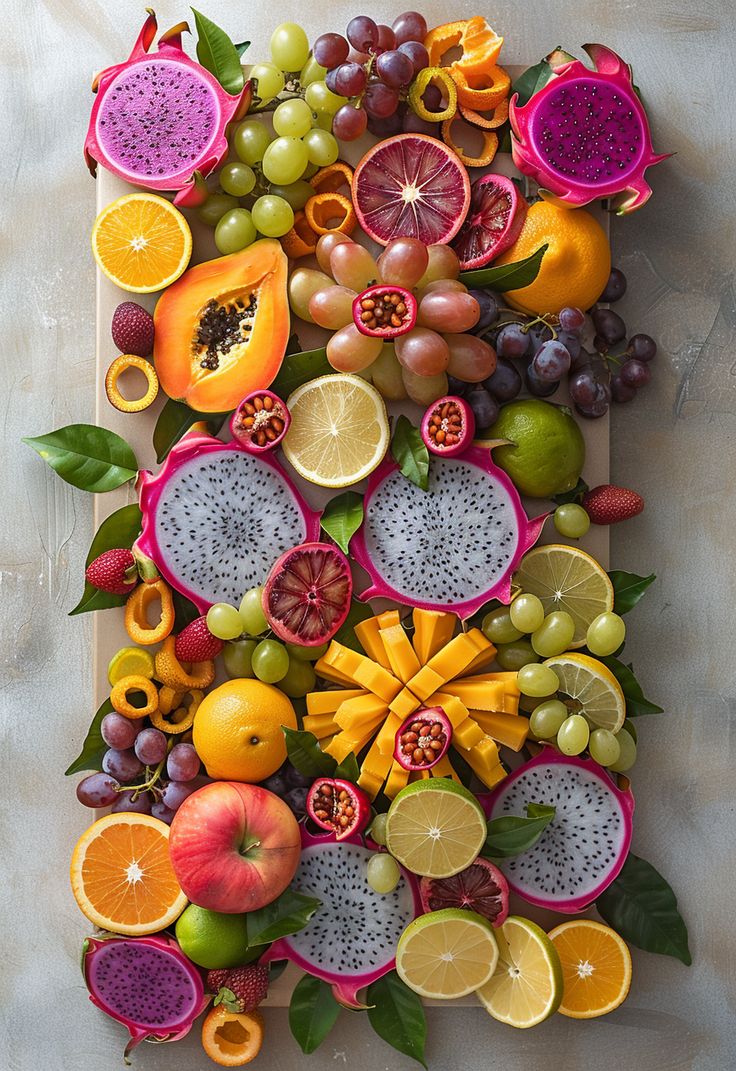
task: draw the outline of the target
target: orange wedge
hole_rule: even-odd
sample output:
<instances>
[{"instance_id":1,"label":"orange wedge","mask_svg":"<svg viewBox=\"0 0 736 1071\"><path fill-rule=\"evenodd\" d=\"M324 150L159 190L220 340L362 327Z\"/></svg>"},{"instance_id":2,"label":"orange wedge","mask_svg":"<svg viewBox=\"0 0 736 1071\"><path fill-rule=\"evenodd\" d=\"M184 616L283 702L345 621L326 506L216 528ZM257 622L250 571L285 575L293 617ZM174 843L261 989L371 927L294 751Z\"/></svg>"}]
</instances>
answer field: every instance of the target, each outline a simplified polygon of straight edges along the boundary
<instances>
[{"instance_id":1,"label":"orange wedge","mask_svg":"<svg viewBox=\"0 0 736 1071\"><path fill-rule=\"evenodd\" d=\"M577 919L563 923L548 933L561 960L564 985L563 999L558 1010L562 1014L571 1018L584 1019L594 1018L608 1013L619 1007L629 992L632 970L631 957L627 945L615 931L599 922L587 919Z\"/></svg>"},{"instance_id":2,"label":"orange wedge","mask_svg":"<svg viewBox=\"0 0 736 1071\"><path fill-rule=\"evenodd\" d=\"M70 869L71 886L79 907L89 920L100 928L127 935L144 935L157 932L172 924L188 903L176 879L170 861L168 848L169 826L150 815L127 812L108 814L99 819L81 836L74 849Z\"/></svg>"},{"instance_id":3,"label":"orange wedge","mask_svg":"<svg viewBox=\"0 0 736 1071\"><path fill-rule=\"evenodd\" d=\"M192 235L188 224L181 212L162 197L148 193L133 193L121 197L103 209L96 219L92 233L92 249L98 265L103 273L116 285L127 292L146 293L161 290L175 281L186 269L192 253Z\"/></svg>"},{"instance_id":4,"label":"orange wedge","mask_svg":"<svg viewBox=\"0 0 736 1071\"><path fill-rule=\"evenodd\" d=\"M240 1067L252 1061L258 1054L262 1046L264 1029L263 1019L259 1012L239 1013L230 1011L221 1004L212 1008L204 1020L202 1027L202 1044L206 1053L213 1062L221 1066L230 1067Z\"/></svg>"}]
</instances>

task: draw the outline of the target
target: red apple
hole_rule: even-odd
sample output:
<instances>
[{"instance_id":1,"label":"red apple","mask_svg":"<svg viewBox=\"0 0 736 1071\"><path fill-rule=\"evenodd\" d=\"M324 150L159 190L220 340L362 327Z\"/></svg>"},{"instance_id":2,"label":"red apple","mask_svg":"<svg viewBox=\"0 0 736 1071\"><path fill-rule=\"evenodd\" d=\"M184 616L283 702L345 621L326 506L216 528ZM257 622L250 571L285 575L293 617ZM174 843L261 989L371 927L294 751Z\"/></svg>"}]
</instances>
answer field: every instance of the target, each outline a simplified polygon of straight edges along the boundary
<instances>
[{"instance_id":1,"label":"red apple","mask_svg":"<svg viewBox=\"0 0 736 1071\"><path fill-rule=\"evenodd\" d=\"M198 789L181 804L172 822L169 840L170 858L179 884L192 903L215 912L239 913L257 910L277 898L288 886L298 866L301 846L299 826L289 807L276 795L258 786L237 782L215 782Z\"/></svg>"}]
</instances>

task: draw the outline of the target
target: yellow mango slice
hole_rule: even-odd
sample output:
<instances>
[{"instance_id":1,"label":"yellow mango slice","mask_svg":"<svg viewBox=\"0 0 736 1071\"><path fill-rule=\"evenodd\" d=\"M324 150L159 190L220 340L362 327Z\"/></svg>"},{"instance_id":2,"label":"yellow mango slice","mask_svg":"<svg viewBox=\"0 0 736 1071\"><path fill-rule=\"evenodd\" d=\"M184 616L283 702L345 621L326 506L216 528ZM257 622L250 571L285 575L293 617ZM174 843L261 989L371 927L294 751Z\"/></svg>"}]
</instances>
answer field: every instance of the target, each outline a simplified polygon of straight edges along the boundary
<instances>
[{"instance_id":1,"label":"yellow mango slice","mask_svg":"<svg viewBox=\"0 0 736 1071\"><path fill-rule=\"evenodd\" d=\"M433 777L448 777L460 782L460 778L452 765L447 755L446 755L429 770Z\"/></svg>"},{"instance_id":2,"label":"yellow mango slice","mask_svg":"<svg viewBox=\"0 0 736 1071\"><path fill-rule=\"evenodd\" d=\"M380 637L389 663L389 667L393 674L405 683L420 670L420 662L403 627L398 624L389 627L380 629Z\"/></svg>"},{"instance_id":3,"label":"yellow mango slice","mask_svg":"<svg viewBox=\"0 0 736 1071\"><path fill-rule=\"evenodd\" d=\"M340 728L347 730L354 734L367 730L369 726L378 727L388 715L388 706L375 695L367 695L346 701L340 708L334 716L334 720Z\"/></svg>"},{"instance_id":4,"label":"yellow mango slice","mask_svg":"<svg viewBox=\"0 0 736 1071\"><path fill-rule=\"evenodd\" d=\"M380 779L382 784L389 772L393 760L391 751L384 755L380 750L379 745L379 736L377 736L373 742L361 765L361 772Z\"/></svg>"},{"instance_id":5,"label":"yellow mango slice","mask_svg":"<svg viewBox=\"0 0 736 1071\"><path fill-rule=\"evenodd\" d=\"M398 610L391 610L358 623L354 628L355 634L367 654L373 661L377 662L388 670L390 666L380 635L381 628L400 624L400 616Z\"/></svg>"},{"instance_id":6,"label":"yellow mango slice","mask_svg":"<svg viewBox=\"0 0 736 1071\"><path fill-rule=\"evenodd\" d=\"M353 683L377 695L387 703L391 702L401 689L401 682L383 667L375 663L371 659L336 642L332 641L325 655L320 659L315 668L317 672L321 672L321 666L345 675Z\"/></svg>"},{"instance_id":7,"label":"yellow mango slice","mask_svg":"<svg viewBox=\"0 0 736 1071\"><path fill-rule=\"evenodd\" d=\"M404 719L392 712L386 720L377 735L376 742L381 755L393 755L396 734Z\"/></svg>"},{"instance_id":8,"label":"yellow mango slice","mask_svg":"<svg viewBox=\"0 0 736 1071\"><path fill-rule=\"evenodd\" d=\"M448 693L442 692L438 692L431 695L428 699L426 705L429 707L436 706L441 707L444 712L449 719L454 731L456 727L469 717L469 710L458 698Z\"/></svg>"},{"instance_id":9,"label":"yellow mango slice","mask_svg":"<svg viewBox=\"0 0 736 1071\"><path fill-rule=\"evenodd\" d=\"M399 763L394 760L392 764L388 779L385 786L385 794L389 799L393 799L400 790L407 784L409 776L409 771L404 769Z\"/></svg>"},{"instance_id":10,"label":"yellow mango slice","mask_svg":"<svg viewBox=\"0 0 736 1071\"><path fill-rule=\"evenodd\" d=\"M455 680L447 682L443 687L446 691L459 699L469 708L484 710L504 710L504 683L496 682L475 681L469 679L463 682Z\"/></svg>"},{"instance_id":11,"label":"yellow mango slice","mask_svg":"<svg viewBox=\"0 0 736 1071\"><path fill-rule=\"evenodd\" d=\"M303 719L303 728L307 731L311 732L319 741L337 732L339 727L330 713L315 715L305 715Z\"/></svg>"},{"instance_id":12,"label":"yellow mango slice","mask_svg":"<svg viewBox=\"0 0 736 1071\"><path fill-rule=\"evenodd\" d=\"M419 699L424 701L434 692L438 691L444 684L463 673L481 652L492 646L479 629L472 629L467 633L461 633L455 637L433 656L425 666L407 682L407 686Z\"/></svg>"},{"instance_id":13,"label":"yellow mango slice","mask_svg":"<svg viewBox=\"0 0 736 1071\"><path fill-rule=\"evenodd\" d=\"M371 799L374 799L380 791L386 777L379 778L374 775L363 770L360 775L357 782L358 786L366 792Z\"/></svg>"},{"instance_id":14,"label":"yellow mango slice","mask_svg":"<svg viewBox=\"0 0 736 1071\"><path fill-rule=\"evenodd\" d=\"M470 712L472 717L485 733L501 744L518 752L526 742L529 732L529 720L525 717L515 714L475 710Z\"/></svg>"},{"instance_id":15,"label":"yellow mango slice","mask_svg":"<svg viewBox=\"0 0 736 1071\"><path fill-rule=\"evenodd\" d=\"M437 611L415 608L412 615L414 633L412 641L415 652L421 665L425 665L437 652L449 642L453 635L458 620L455 614Z\"/></svg>"},{"instance_id":16,"label":"yellow mango slice","mask_svg":"<svg viewBox=\"0 0 736 1071\"><path fill-rule=\"evenodd\" d=\"M334 689L306 694L306 701L308 715L334 714L345 700L368 694L363 689L341 690Z\"/></svg>"},{"instance_id":17,"label":"yellow mango slice","mask_svg":"<svg viewBox=\"0 0 736 1071\"><path fill-rule=\"evenodd\" d=\"M324 750L330 754L340 763L352 752L357 755L368 742L375 731L375 726L366 730L353 732L341 731L331 740Z\"/></svg>"},{"instance_id":18,"label":"yellow mango slice","mask_svg":"<svg viewBox=\"0 0 736 1071\"><path fill-rule=\"evenodd\" d=\"M453 745L469 750L483 740L486 734L479 724L471 717L467 717L462 721L453 729L452 740Z\"/></svg>"},{"instance_id":19,"label":"yellow mango slice","mask_svg":"<svg viewBox=\"0 0 736 1071\"><path fill-rule=\"evenodd\" d=\"M389 705L389 709L396 714L403 720L408 717L421 706L421 702L408 688L404 687Z\"/></svg>"},{"instance_id":20,"label":"yellow mango slice","mask_svg":"<svg viewBox=\"0 0 736 1071\"><path fill-rule=\"evenodd\" d=\"M501 764L498 755L498 749L495 743L489 736L485 736L483 740L470 749L464 757L475 773L487 787L492 788L505 777L506 773Z\"/></svg>"}]
</instances>

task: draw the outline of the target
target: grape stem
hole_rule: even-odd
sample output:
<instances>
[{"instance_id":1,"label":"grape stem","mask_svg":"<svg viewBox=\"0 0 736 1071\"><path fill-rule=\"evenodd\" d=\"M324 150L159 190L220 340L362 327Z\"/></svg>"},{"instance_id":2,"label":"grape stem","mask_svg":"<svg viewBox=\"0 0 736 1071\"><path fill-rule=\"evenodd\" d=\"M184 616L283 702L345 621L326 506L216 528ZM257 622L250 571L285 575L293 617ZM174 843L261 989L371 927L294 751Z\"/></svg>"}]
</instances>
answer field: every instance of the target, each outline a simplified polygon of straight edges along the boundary
<instances>
[{"instance_id":1,"label":"grape stem","mask_svg":"<svg viewBox=\"0 0 736 1071\"><path fill-rule=\"evenodd\" d=\"M557 340L558 334L556 328L549 321L553 318L550 316L537 316L521 326L520 330L526 334L534 326L541 323L551 331L553 339Z\"/></svg>"},{"instance_id":2,"label":"grape stem","mask_svg":"<svg viewBox=\"0 0 736 1071\"><path fill-rule=\"evenodd\" d=\"M148 780L139 785L122 785L115 789L116 792L124 792L129 791L133 793L131 800L133 802L146 791L151 791L155 794L161 794L161 790L154 787L160 778L167 760L168 754L171 750L174 744L174 738L170 737L167 742L167 753L155 768L152 774L150 767L146 766L146 773Z\"/></svg>"}]
</instances>

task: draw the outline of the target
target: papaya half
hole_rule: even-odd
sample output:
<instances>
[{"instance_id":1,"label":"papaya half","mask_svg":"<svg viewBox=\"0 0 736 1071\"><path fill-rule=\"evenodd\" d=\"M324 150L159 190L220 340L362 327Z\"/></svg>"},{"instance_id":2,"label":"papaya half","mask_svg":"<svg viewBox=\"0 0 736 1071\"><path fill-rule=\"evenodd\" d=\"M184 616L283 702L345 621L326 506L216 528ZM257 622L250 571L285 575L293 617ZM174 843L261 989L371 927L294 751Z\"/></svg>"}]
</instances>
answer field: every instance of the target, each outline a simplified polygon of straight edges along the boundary
<instances>
[{"instance_id":1,"label":"papaya half","mask_svg":"<svg viewBox=\"0 0 736 1071\"><path fill-rule=\"evenodd\" d=\"M290 321L287 294L288 261L279 242L272 239L261 239L243 250L191 267L163 293L155 309L154 362L161 386L169 397L183 402L199 412L226 412L234 409L246 394L269 386L279 371L288 342Z\"/></svg>"}]
</instances>

